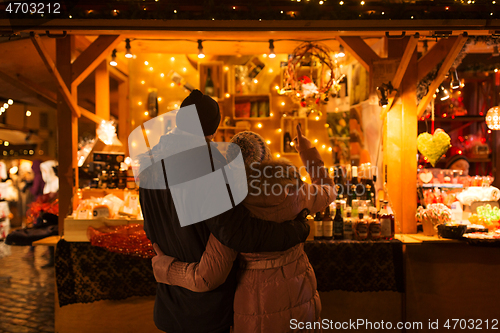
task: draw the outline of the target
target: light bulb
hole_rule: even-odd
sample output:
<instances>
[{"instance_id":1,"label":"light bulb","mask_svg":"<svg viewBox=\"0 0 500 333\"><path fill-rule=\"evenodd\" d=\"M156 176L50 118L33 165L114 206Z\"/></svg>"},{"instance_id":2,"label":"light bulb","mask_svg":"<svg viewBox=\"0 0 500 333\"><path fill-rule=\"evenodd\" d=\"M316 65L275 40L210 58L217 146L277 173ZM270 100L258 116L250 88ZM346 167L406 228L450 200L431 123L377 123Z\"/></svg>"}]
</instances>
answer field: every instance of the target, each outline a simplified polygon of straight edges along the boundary
<instances>
[{"instance_id":1,"label":"light bulb","mask_svg":"<svg viewBox=\"0 0 500 333\"><path fill-rule=\"evenodd\" d=\"M270 145L268 144L271 144L271 142L272 141L268 140L267 139L266 144Z\"/></svg>"},{"instance_id":2,"label":"light bulb","mask_svg":"<svg viewBox=\"0 0 500 333\"><path fill-rule=\"evenodd\" d=\"M141 100L140 102L139 100L138 105L141 106L142 104Z\"/></svg>"},{"instance_id":3,"label":"light bulb","mask_svg":"<svg viewBox=\"0 0 500 333\"><path fill-rule=\"evenodd\" d=\"M276 153L276 157L279 158L282 156L278 153L277 155Z\"/></svg>"},{"instance_id":4,"label":"light bulb","mask_svg":"<svg viewBox=\"0 0 500 333\"><path fill-rule=\"evenodd\" d=\"M163 77L164 77L164 73L161 73L160 76Z\"/></svg>"},{"instance_id":5,"label":"light bulb","mask_svg":"<svg viewBox=\"0 0 500 333\"><path fill-rule=\"evenodd\" d=\"M10 105L14 104L13 103L13 100L11 99L9 99L7 103Z\"/></svg>"},{"instance_id":6,"label":"light bulb","mask_svg":"<svg viewBox=\"0 0 500 333\"><path fill-rule=\"evenodd\" d=\"M145 116L148 116L149 114L148 110L147 112L146 110L144 113Z\"/></svg>"},{"instance_id":7,"label":"light bulb","mask_svg":"<svg viewBox=\"0 0 500 333\"><path fill-rule=\"evenodd\" d=\"M126 41L126 50L125 57L131 59L129 58L133 58L133 55L130 50L131 50L130 41L131 40L127 38Z\"/></svg>"},{"instance_id":8,"label":"light bulb","mask_svg":"<svg viewBox=\"0 0 500 333\"><path fill-rule=\"evenodd\" d=\"M273 39L270 39L269 42L269 58L273 59L274 57L275 59L276 55L274 49L274 43Z\"/></svg>"},{"instance_id":9,"label":"light bulb","mask_svg":"<svg viewBox=\"0 0 500 333\"><path fill-rule=\"evenodd\" d=\"M150 62L146 61L144 63L146 66L150 64L148 63Z\"/></svg>"},{"instance_id":10,"label":"light bulb","mask_svg":"<svg viewBox=\"0 0 500 333\"><path fill-rule=\"evenodd\" d=\"M285 102L282 102L281 105L284 106L285 106Z\"/></svg>"},{"instance_id":11,"label":"light bulb","mask_svg":"<svg viewBox=\"0 0 500 333\"><path fill-rule=\"evenodd\" d=\"M262 124L260 123L258 123L257 126L258 128L262 128Z\"/></svg>"},{"instance_id":12,"label":"light bulb","mask_svg":"<svg viewBox=\"0 0 500 333\"><path fill-rule=\"evenodd\" d=\"M117 66L116 57L116 50L115 48L112 52L112 58L110 62L110 65L114 67L115 66Z\"/></svg>"},{"instance_id":13,"label":"light bulb","mask_svg":"<svg viewBox=\"0 0 500 333\"><path fill-rule=\"evenodd\" d=\"M228 94L227 92L225 95L226 98L229 98L230 96L229 92Z\"/></svg>"},{"instance_id":14,"label":"light bulb","mask_svg":"<svg viewBox=\"0 0 500 333\"><path fill-rule=\"evenodd\" d=\"M198 41L198 58L203 59L201 58L205 58L205 53L204 55L202 41L201 39L199 40Z\"/></svg>"},{"instance_id":15,"label":"light bulb","mask_svg":"<svg viewBox=\"0 0 500 333\"><path fill-rule=\"evenodd\" d=\"M339 50L339 54L338 52L337 57L345 57L345 53L344 48L340 43Z\"/></svg>"},{"instance_id":16,"label":"light bulb","mask_svg":"<svg viewBox=\"0 0 500 333\"><path fill-rule=\"evenodd\" d=\"M29 110L26 111L26 115L27 117L31 116L31 111Z\"/></svg>"}]
</instances>

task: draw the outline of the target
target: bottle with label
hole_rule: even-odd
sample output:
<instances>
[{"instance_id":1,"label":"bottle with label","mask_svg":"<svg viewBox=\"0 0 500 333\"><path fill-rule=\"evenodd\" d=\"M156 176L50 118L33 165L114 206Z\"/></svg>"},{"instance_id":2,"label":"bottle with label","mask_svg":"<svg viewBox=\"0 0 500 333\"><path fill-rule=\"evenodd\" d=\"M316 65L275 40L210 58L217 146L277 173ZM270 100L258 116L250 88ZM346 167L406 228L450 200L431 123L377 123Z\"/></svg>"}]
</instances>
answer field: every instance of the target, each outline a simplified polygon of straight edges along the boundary
<instances>
[{"instance_id":1,"label":"bottle with label","mask_svg":"<svg viewBox=\"0 0 500 333\"><path fill-rule=\"evenodd\" d=\"M207 77L205 83L205 89L204 94L210 96L214 96L214 84L211 77L211 68L208 68L207 71Z\"/></svg>"},{"instance_id":2,"label":"bottle with label","mask_svg":"<svg viewBox=\"0 0 500 333\"><path fill-rule=\"evenodd\" d=\"M331 207L327 206L324 213L323 220L323 239L326 240L332 240L333 238L333 222L330 213L330 208Z\"/></svg>"},{"instance_id":3,"label":"bottle with label","mask_svg":"<svg viewBox=\"0 0 500 333\"><path fill-rule=\"evenodd\" d=\"M344 239L344 220L342 216L342 209L341 205L340 200L336 200L335 204L336 208L336 211L335 216L333 221L334 237L335 240L340 240Z\"/></svg>"},{"instance_id":4,"label":"bottle with label","mask_svg":"<svg viewBox=\"0 0 500 333\"><path fill-rule=\"evenodd\" d=\"M344 239L351 240L353 239L353 224L351 214L351 207L346 207L345 212L346 216L344 220Z\"/></svg>"},{"instance_id":5,"label":"bottle with label","mask_svg":"<svg viewBox=\"0 0 500 333\"><path fill-rule=\"evenodd\" d=\"M176 72L172 70L168 73L168 78L169 76L171 80L177 84L177 85L182 86L189 91L193 91L195 88L188 83L186 81L183 77Z\"/></svg>"},{"instance_id":6,"label":"bottle with label","mask_svg":"<svg viewBox=\"0 0 500 333\"><path fill-rule=\"evenodd\" d=\"M383 207L380 213L381 233L381 238L384 239L390 239L394 238L394 217L389 211L388 213L387 206L388 202L384 200L383 205Z\"/></svg>"},{"instance_id":7,"label":"bottle with label","mask_svg":"<svg viewBox=\"0 0 500 333\"><path fill-rule=\"evenodd\" d=\"M370 213L371 217L369 225L369 229L370 239L375 240L379 240L381 236L381 226L380 222L377 218L377 214L376 209L375 207L370 207Z\"/></svg>"},{"instance_id":8,"label":"bottle with label","mask_svg":"<svg viewBox=\"0 0 500 333\"><path fill-rule=\"evenodd\" d=\"M366 218L365 217L366 207L359 207L358 220L357 224L356 225L356 229L357 239L360 240L366 240L368 236L368 223Z\"/></svg>"},{"instance_id":9,"label":"bottle with label","mask_svg":"<svg viewBox=\"0 0 500 333\"><path fill-rule=\"evenodd\" d=\"M314 240L322 240L323 238L323 223L322 214L319 212L317 212L314 219L315 229Z\"/></svg>"}]
</instances>

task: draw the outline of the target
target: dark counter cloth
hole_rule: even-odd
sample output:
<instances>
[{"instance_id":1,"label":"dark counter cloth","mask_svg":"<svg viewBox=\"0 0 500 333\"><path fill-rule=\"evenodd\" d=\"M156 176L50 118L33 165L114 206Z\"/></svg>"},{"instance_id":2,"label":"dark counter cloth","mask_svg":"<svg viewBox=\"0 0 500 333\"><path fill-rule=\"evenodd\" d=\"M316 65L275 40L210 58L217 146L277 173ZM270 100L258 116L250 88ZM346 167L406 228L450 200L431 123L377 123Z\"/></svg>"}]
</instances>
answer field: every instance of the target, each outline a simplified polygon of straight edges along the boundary
<instances>
[{"instance_id":1,"label":"dark counter cloth","mask_svg":"<svg viewBox=\"0 0 500 333\"><path fill-rule=\"evenodd\" d=\"M397 240L385 241L345 241L310 241L305 243L305 251L316 274L318 290L324 292L336 290L355 292L389 291L404 292L403 250L402 249L403 243Z\"/></svg>"},{"instance_id":2,"label":"dark counter cloth","mask_svg":"<svg viewBox=\"0 0 500 333\"><path fill-rule=\"evenodd\" d=\"M152 296L156 294L156 282L152 270L151 259L145 259L113 253L85 242L79 243L60 240L56 246L55 264L56 282L59 301L59 306L78 303L88 303L101 300L119 300L134 296Z\"/></svg>"}]
</instances>

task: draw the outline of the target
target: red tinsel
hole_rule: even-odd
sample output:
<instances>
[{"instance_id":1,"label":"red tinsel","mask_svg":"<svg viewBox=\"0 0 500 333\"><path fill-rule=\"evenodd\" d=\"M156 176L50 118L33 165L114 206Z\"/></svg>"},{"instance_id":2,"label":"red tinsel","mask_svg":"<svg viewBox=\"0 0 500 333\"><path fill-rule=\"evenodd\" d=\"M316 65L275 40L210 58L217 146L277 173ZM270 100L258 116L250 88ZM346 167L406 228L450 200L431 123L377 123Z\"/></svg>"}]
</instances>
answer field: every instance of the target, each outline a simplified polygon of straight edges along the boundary
<instances>
[{"instance_id":1,"label":"red tinsel","mask_svg":"<svg viewBox=\"0 0 500 333\"><path fill-rule=\"evenodd\" d=\"M50 193L39 196L35 201L30 204L26 214L27 216L27 223L29 224L34 223L41 213L50 213L55 215L59 215L58 197L58 193Z\"/></svg>"},{"instance_id":2,"label":"red tinsel","mask_svg":"<svg viewBox=\"0 0 500 333\"><path fill-rule=\"evenodd\" d=\"M97 228L89 227L87 232L91 245L101 247L111 252L135 256L143 258L152 258L155 254L151 243L146 235L142 225L138 224L129 224L131 225L113 226L108 226Z\"/></svg>"}]
</instances>

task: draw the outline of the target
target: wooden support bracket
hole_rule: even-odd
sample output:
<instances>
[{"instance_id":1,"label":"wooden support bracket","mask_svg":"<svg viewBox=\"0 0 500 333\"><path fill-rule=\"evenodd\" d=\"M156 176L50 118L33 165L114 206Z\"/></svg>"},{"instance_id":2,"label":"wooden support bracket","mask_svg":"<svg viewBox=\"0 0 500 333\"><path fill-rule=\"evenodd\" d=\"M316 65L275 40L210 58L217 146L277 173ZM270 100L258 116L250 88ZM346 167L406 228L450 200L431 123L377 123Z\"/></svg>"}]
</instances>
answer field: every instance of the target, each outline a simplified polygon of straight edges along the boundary
<instances>
[{"instance_id":1,"label":"wooden support bracket","mask_svg":"<svg viewBox=\"0 0 500 333\"><path fill-rule=\"evenodd\" d=\"M462 35L457 37L454 42L452 47L449 51L440 68L434 81L430 84L428 93L424 96L418 105L417 113L417 117L420 118L433 97L433 95L443 80L447 72L449 71L460 51L465 44L467 40L467 34Z\"/></svg>"},{"instance_id":2,"label":"wooden support bracket","mask_svg":"<svg viewBox=\"0 0 500 333\"><path fill-rule=\"evenodd\" d=\"M32 94L39 100L48 106L55 108L57 107L56 98L52 92L44 90L44 91L38 89L39 86L28 83L28 79L25 78L18 74L17 73L17 78L9 75L1 71L0 72L0 78L7 82L13 86L21 90L26 91Z\"/></svg>"},{"instance_id":3,"label":"wooden support bracket","mask_svg":"<svg viewBox=\"0 0 500 333\"><path fill-rule=\"evenodd\" d=\"M411 37L407 44L399 65L397 69L396 73L392 81L392 84L395 90L398 91L411 59L418 43L419 35L415 34L412 39ZM398 94L391 94L391 96L389 97L387 106L382 110L381 115L382 120L388 111L390 110L397 95Z\"/></svg>"},{"instance_id":4,"label":"wooden support bracket","mask_svg":"<svg viewBox=\"0 0 500 333\"><path fill-rule=\"evenodd\" d=\"M98 116L92 112L87 110L84 108L80 106L79 107L80 111L82 116L83 116L88 119L93 121L97 124L100 124L104 119Z\"/></svg>"},{"instance_id":5,"label":"wooden support bracket","mask_svg":"<svg viewBox=\"0 0 500 333\"><path fill-rule=\"evenodd\" d=\"M452 48L454 44L459 36L452 36L454 37L444 38L440 39L433 47L418 60L418 69L417 80L419 81L423 79L429 72L443 60Z\"/></svg>"},{"instance_id":6,"label":"wooden support bracket","mask_svg":"<svg viewBox=\"0 0 500 333\"><path fill-rule=\"evenodd\" d=\"M352 54L355 59L359 61L364 68L368 71L370 70L370 64L374 61L380 60L380 57L373 50L361 37L341 36L336 36L337 40Z\"/></svg>"},{"instance_id":7,"label":"wooden support bracket","mask_svg":"<svg viewBox=\"0 0 500 333\"><path fill-rule=\"evenodd\" d=\"M122 39L119 35L101 35L86 49L84 50L72 64L72 85L79 85L89 74L93 72L98 65L102 63Z\"/></svg>"},{"instance_id":8,"label":"wooden support bracket","mask_svg":"<svg viewBox=\"0 0 500 333\"><path fill-rule=\"evenodd\" d=\"M78 106L75 100L71 94L63 79L58 71L54 62L51 58L41 40L39 36L33 33L31 33L30 39L31 37L32 42L48 70L55 78L58 89L74 115L77 117L80 117L80 111Z\"/></svg>"}]
</instances>

